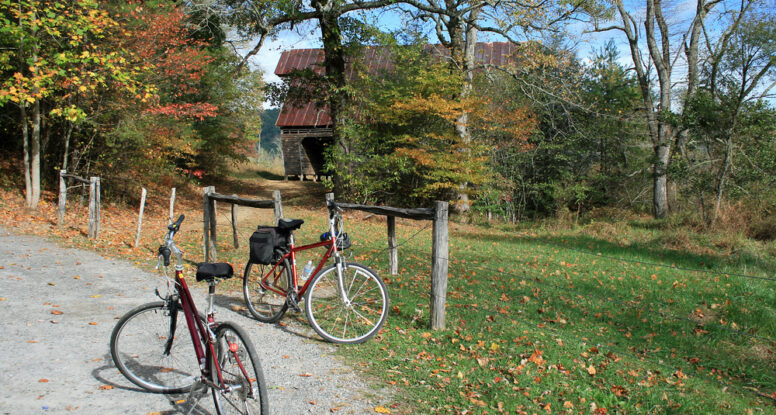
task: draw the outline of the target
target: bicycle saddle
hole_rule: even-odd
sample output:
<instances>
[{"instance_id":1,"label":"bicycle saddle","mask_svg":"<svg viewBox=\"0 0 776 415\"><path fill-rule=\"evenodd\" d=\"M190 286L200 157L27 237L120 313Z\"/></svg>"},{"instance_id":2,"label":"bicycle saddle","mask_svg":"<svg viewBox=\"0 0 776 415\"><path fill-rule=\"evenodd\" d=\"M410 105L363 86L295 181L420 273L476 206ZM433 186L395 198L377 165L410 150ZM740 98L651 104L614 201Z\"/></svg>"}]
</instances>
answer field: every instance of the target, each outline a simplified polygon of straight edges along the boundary
<instances>
[{"instance_id":1,"label":"bicycle saddle","mask_svg":"<svg viewBox=\"0 0 776 415\"><path fill-rule=\"evenodd\" d=\"M205 281L212 282L215 278L230 279L234 274L232 266L227 263L199 263L197 266L196 281Z\"/></svg>"},{"instance_id":2,"label":"bicycle saddle","mask_svg":"<svg viewBox=\"0 0 776 415\"><path fill-rule=\"evenodd\" d=\"M284 230L290 231L294 230L299 229L304 222L304 220L298 219L279 219L277 228Z\"/></svg>"}]
</instances>

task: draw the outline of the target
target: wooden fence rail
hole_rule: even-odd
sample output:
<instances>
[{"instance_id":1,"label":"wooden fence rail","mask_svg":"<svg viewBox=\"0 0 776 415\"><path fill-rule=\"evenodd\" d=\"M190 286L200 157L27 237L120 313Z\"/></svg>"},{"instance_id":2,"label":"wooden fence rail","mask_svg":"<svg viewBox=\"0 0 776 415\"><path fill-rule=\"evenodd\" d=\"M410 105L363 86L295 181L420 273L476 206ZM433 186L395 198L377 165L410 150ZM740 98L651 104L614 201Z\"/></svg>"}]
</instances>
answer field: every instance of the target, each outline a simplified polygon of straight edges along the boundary
<instances>
[{"instance_id":1,"label":"wooden fence rail","mask_svg":"<svg viewBox=\"0 0 776 415\"><path fill-rule=\"evenodd\" d=\"M101 195L100 181L100 177L91 177L87 179L67 173L66 170L60 170L59 196L57 213L58 217L58 227L64 227L65 223L65 219L67 195L67 184L66 179L70 179L80 183L89 185L89 205L88 238L96 239L99 235L100 230L101 208L100 193Z\"/></svg>"},{"instance_id":2,"label":"wooden fence rail","mask_svg":"<svg viewBox=\"0 0 776 415\"><path fill-rule=\"evenodd\" d=\"M400 217L415 220L433 220L432 270L431 281L430 325L433 330L441 330L445 328L445 310L447 286L449 244L448 221L448 202L437 201L434 208L421 208L407 209L391 207L363 205L341 202L336 202L342 209L358 210L380 215L387 216L387 225L389 256L389 266L391 274L398 274L398 249L396 243L395 228L395 218ZM334 200L334 196L331 192L326 195L327 200Z\"/></svg>"},{"instance_id":3,"label":"wooden fence rail","mask_svg":"<svg viewBox=\"0 0 776 415\"><path fill-rule=\"evenodd\" d=\"M203 247L205 260L209 262L214 262L217 260L216 247L217 236L216 231L216 202L218 201L232 204L231 215L232 229L235 248L239 248L239 244L237 236L237 223L238 219L236 206L244 206L256 208L272 208L274 211L275 223L283 216L282 208L281 195L279 191L273 191L273 200L264 200L244 198L236 195L226 195L215 193L215 186L211 186L203 188Z\"/></svg>"}]
</instances>

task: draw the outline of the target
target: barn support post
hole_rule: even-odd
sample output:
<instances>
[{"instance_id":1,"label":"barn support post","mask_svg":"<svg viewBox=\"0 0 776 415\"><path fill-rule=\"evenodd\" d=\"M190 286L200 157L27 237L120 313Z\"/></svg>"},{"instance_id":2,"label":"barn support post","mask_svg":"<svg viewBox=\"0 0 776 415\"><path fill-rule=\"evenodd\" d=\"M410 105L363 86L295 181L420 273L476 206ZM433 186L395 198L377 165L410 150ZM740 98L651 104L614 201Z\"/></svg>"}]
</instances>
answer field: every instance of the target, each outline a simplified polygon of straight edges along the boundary
<instances>
[{"instance_id":1,"label":"barn support post","mask_svg":"<svg viewBox=\"0 0 776 415\"><path fill-rule=\"evenodd\" d=\"M387 220L387 234L388 238L389 258L389 267L391 275L398 275L398 252L396 240L396 225L395 216L390 216L386 216Z\"/></svg>"},{"instance_id":2,"label":"barn support post","mask_svg":"<svg viewBox=\"0 0 776 415\"><path fill-rule=\"evenodd\" d=\"M430 308L431 330L443 330L445 327L445 311L448 276L449 239L448 228L448 202L437 201L435 204L433 224L432 270L431 299Z\"/></svg>"},{"instance_id":3,"label":"barn support post","mask_svg":"<svg viewBox=\"0 0 776 415\"><path fill-rule=\"evenodd\" d=\"M239 249L239 243L237 230L238 214L238 205L235 203L231 203L231 218L233 234L233 244L235 249ZM237 194L233 194L233 197L237 198Z\"/></svg>"},{"instance_id":4,"label":"barn support post","mask_svg":"<svg viewBox=\"0 0 776 415\"><path fill-rule=\"evenodd\" d=\"M59 192L58 203L57 216L58 218L57 225L59 228L63 228L65 224L65 218L67 191L67 187L65 178L66 170L60 170L59 175Z\"/></svg>"},{"instance_id":5,"label":"barn support post","mask_svg":"<svg viewBox=\"0 0 776 415\"><path fill-rule=\"evenodd\" d=\"M142 188L138 222L136 237L134 244L134 247L137 248L139 244L141 234L144 211L146 199L147 192L146 188Z\"/></svg>"},{"instance_id":6,"label":"barn support post","mask_svg":"<svg viewBox=\"0 0 776 415\"><path fill-rule=\"evenodd\" d=\"M283 218L283 216L281 194L279 190L275 190L273 193L274 215L275 219L275 223L276 227L281 218Z\"/></svg>"}]
</instances>

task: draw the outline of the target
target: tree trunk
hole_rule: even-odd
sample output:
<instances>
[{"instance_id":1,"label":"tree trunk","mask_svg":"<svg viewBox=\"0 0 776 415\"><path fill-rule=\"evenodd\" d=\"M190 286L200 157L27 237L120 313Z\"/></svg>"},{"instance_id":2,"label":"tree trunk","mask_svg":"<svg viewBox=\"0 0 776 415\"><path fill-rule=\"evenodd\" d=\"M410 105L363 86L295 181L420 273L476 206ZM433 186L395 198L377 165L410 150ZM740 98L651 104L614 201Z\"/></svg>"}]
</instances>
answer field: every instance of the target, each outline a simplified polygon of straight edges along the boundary
<instances>
[{"instance_id":1,"label":"tree trunk","mask_svg":"<svg viewBox=\"0 0 776 415\"><path fill-rule=\"evenodd\" d=\"M343 192L345 184L341 173L349 173L349 163L340 156L347 156L349 149L345 138L342 134L341 119L345 103L344 88L346 84L345 73L345 58L341 38L342 38L338 20L339 16L336 11L336 0L316 0L311 3L312 7L320 14L319 23L324 51L324 60L325 76L330 89L327 103L332 124L332 132L334 145L338 148L341 154L337 156L335 170L333 174L333 180L336 191Z\"/></svg>"},{"instance_id":2,"label":"tree trunk","mask_svg":"<svg viewBox=\"0 0 776 415\"><path fill-rule=\"evenodd\" d=\"M68 161L70 142L72 134L73 128L73 124L68 121L68 128L65 135L64 140L65 147L64 148L64 153L62 165L61 170L67 170L68 166Z\"/></svg>"},{"instance_id":3,"label":"tree trunk","mask_svg":"<svg viewBox=\"0 0 776 415\"><path fill-rule=\"evenodd\" d=\"M658 144L654 147L655 155L655 161L653 166L654 170L653 203L653 212L655 218L663 218L667 216L668 211L667 174L666 170L670 154L670 140L668 143L664 142Z\"/></svg>"},{"instance_id":4,"label":"tree trunk","mask_svg":"<svg viewBox=\"0 0 776 415\"><path fill-rule=\"evenodd\" d=\"M716 196L713 214L712 215L711 226L714 226L718 217L723 195L724 188L729 169L732 152L732 131L727 137L725 141L725 154L724 156L722 170L718 179L716 192Z\"/></svg>"}]
</instances>

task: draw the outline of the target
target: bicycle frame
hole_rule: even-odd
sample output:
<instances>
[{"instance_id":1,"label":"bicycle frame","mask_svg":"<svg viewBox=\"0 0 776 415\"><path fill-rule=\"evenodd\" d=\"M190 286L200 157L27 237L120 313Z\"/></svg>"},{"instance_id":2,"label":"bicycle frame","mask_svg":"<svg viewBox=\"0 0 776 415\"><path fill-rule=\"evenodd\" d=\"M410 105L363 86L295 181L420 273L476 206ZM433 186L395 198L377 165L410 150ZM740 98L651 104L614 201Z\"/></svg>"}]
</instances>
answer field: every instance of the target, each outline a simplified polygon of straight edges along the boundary
<instances>
[{"instance_id":1,"label":"bicycle frame","mask_svg":"<svg viewBox=\"0 0 776 415\"><path fill-rule=\"evenodd\" d=\"M216 358L215 341L215 335L211 327L215 325L213 300L215 292L215 284L209 284L209 303L207 313L207 326L198 317L198 311L183 274L182 257L182 252L172 241L172 234L165 240L166 244L176 256L175 274L174 283L184 314L200 368L201 374L201 382L212 387L216 387L223 391L226 389L220 364ZM244 377L250 379L242 362L237 355L237 349L228 351L233 354ZM212 359L218 383L211 381L210 365L208 365L208 356ZM171 318L171 332L170 341L173 341L172 334L176 318ZM166 301L176 301L175 296L166 299ZM203 348L203 343L207 349Z\"/></svg>"},{"instance_id":2,"label":"bicycle frame","mask_svg":"<svg viewBox=\"0 0 776 415\"><path fill-rule=\"evenodd\" d=\"M294 235L290 234L289 245L289 251L282 256L267 273L263 275L260 281L263 288L284 296L288 294L276 288L271 284L266 284L265 282L269 276L274 274L275 270L286 260L290 262L292 277L292 284L294 289L299 297L303 297L307 290L313 278L308 278L302 287L298 287L298 275L296 263L296 253L321 247L328 246L327 250L323 255L315 268L311 271L310 276L316 275L324 266L329 259L334 256L337 268L338 284L339 293L344 303L349 304L350 302L345 293L342 280L342 264L337 246L337 234L336 217L333 211L330 215L329 226L332 237L327 240L311 244L299 246L295 246Z\"/></svg>"}]
</instances>

